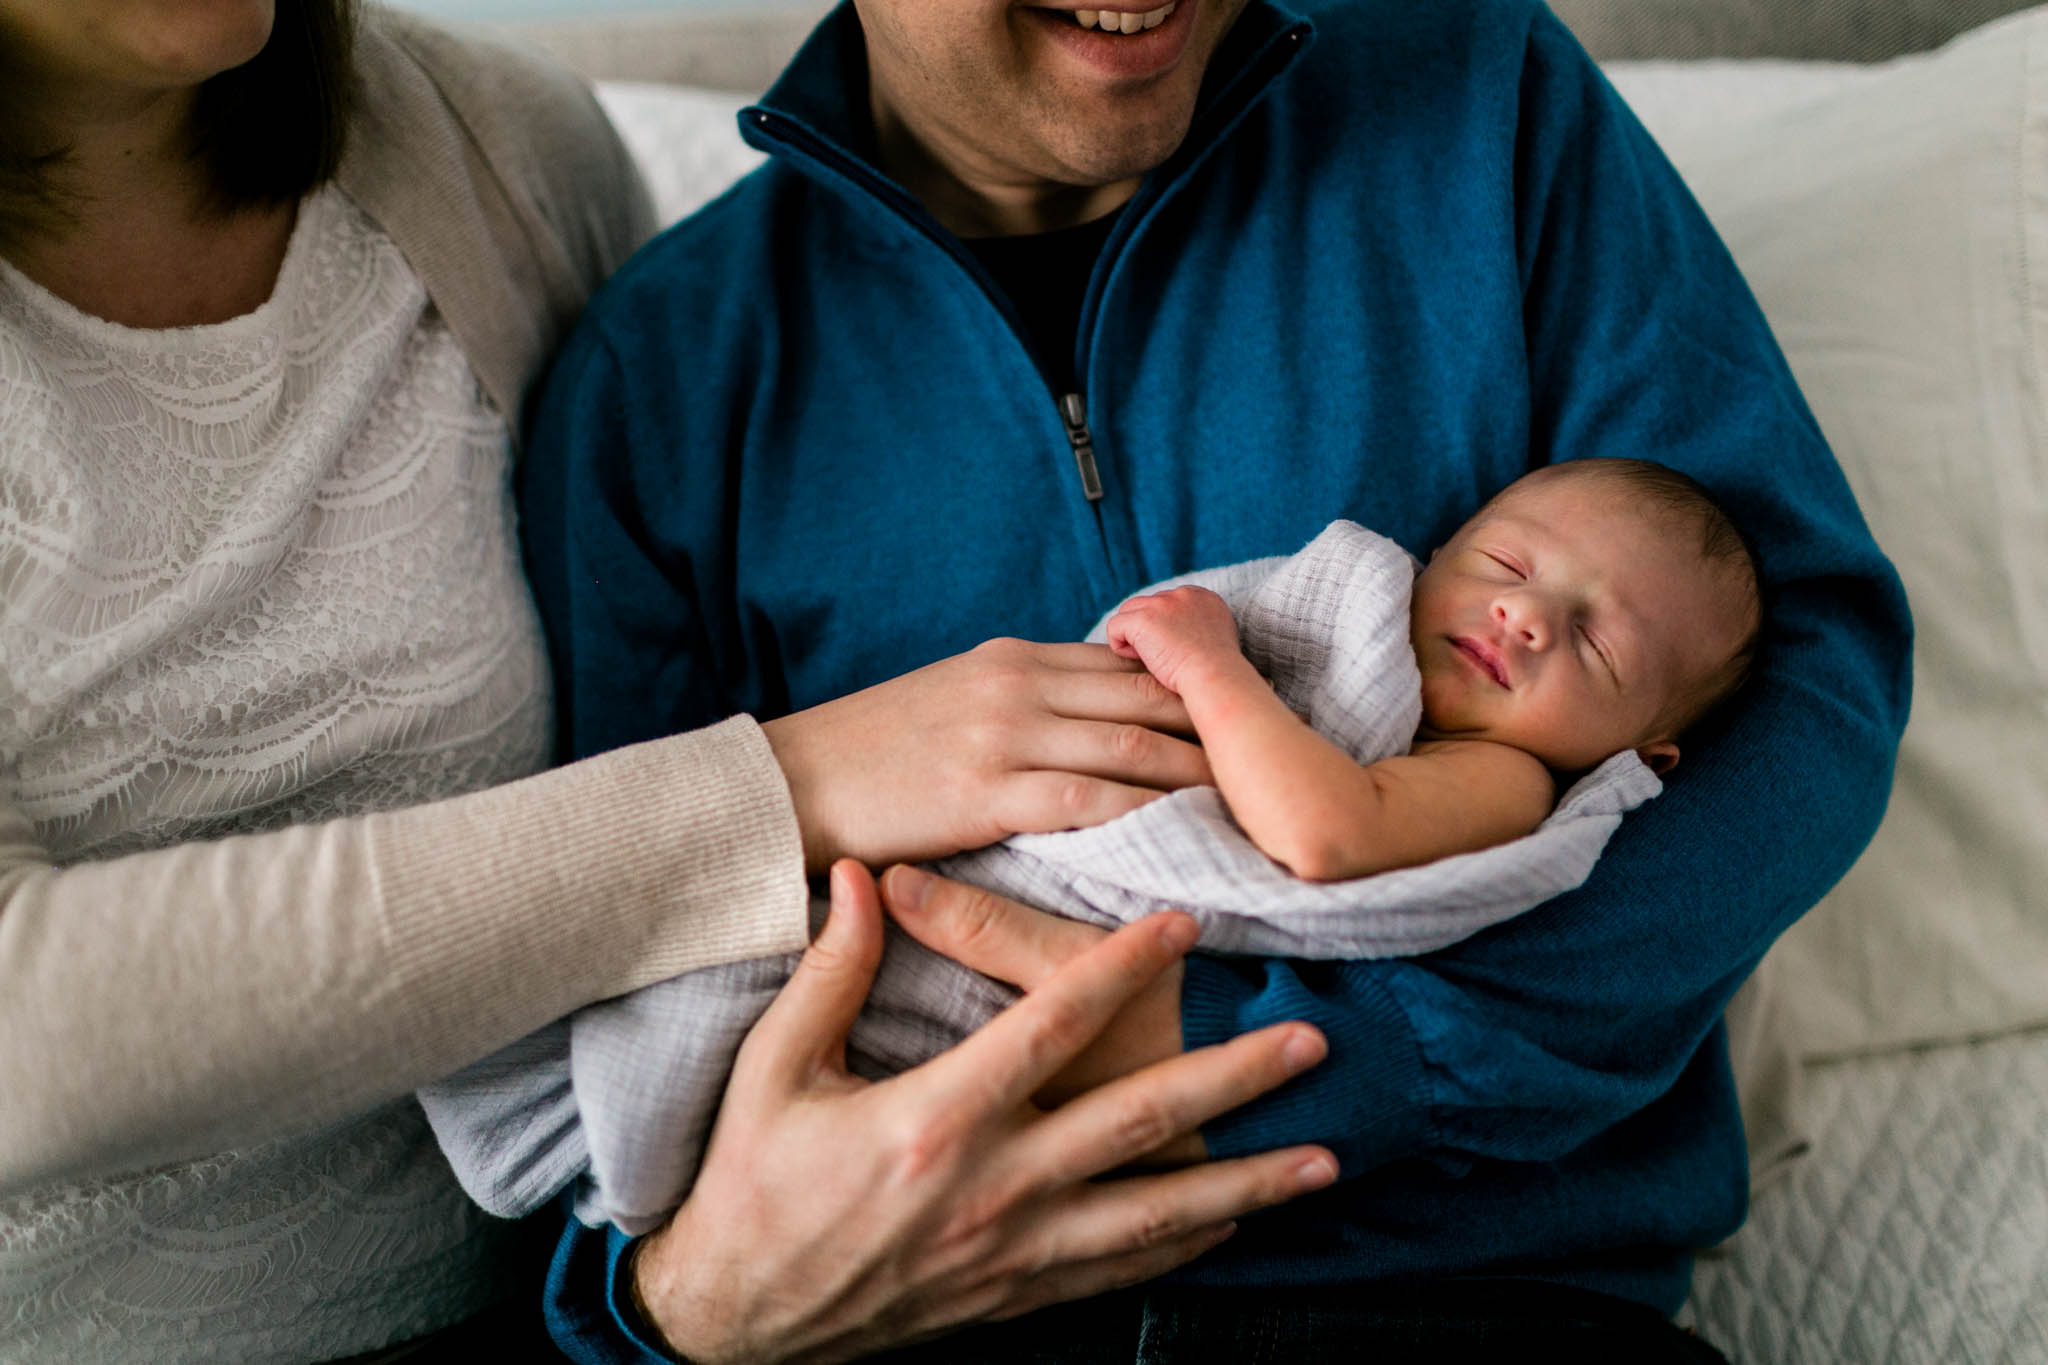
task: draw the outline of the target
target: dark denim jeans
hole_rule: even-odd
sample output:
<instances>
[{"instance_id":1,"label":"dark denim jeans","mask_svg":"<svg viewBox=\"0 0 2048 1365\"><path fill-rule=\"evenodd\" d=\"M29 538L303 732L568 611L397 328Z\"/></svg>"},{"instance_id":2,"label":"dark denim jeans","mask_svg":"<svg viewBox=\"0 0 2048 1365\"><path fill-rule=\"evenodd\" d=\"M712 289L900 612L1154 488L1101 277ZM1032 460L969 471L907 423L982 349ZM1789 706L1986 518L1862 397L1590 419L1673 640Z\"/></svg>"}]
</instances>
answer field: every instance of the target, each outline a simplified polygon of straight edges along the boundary
<instances>
[{"instance_id":1,"label":"dark denim jeans","mask_svg":"<svg viewBox=\"0 0 2048 1365\"><path fill-rule=\"evenodd\" d=\"M1588 1291L1529 1280L1474 1280L1401 1286L1253 1289L1174 1286L1144 1288L1052 1308L874 1358L891 1365L1281 1365L1355 1361L1365 1365L1499 1365L1523 1361L1629 1365L1728 1365L1721 1353L1643 1305Z\"/></svg>"}]
</instances>

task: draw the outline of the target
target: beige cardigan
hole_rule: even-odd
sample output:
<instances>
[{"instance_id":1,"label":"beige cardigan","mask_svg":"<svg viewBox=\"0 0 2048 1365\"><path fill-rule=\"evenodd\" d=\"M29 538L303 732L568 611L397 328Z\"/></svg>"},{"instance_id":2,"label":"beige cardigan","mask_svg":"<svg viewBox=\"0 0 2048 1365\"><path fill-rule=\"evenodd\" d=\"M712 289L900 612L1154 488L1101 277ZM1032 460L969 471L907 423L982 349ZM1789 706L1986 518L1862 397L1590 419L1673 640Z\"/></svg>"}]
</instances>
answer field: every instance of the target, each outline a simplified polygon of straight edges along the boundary
<instances>
[{"instance_id":1,"label":"beige cardigan","mask_svg":"<svg viewBox=\"0 0 2048 1365\"><path fill-rule=\"evenodd\" d=\"M799 949L808 936L800 839L786 786L757 725L739 717L701 732L635 747L499 788L423 807L56 868L0 782L0 1193L136 1169L301 1132L398 1096L581 1006L702 965ZM461 43L385 11L369 12L358 59L366 88L339 183L396 241L462 342L487 393L515 422L534 379L594 285L646 235L652 218L625 154L584 87L501 50Z\"/></svg>"}]
</instances>

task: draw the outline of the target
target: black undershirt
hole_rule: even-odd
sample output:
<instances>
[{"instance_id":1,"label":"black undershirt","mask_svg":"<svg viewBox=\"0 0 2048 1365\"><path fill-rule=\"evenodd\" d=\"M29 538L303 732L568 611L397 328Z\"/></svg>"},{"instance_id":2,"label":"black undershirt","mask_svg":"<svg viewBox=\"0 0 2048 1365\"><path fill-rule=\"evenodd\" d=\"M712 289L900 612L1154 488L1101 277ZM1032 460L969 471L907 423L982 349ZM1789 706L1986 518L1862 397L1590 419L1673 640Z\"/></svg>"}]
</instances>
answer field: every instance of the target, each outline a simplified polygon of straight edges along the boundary
<instances>
[{"instance_id":1,"label":"black undershirt","mask_svg":"<svg viewBox=\"0 0 2048 1365\"><path fill-rule=\"evenodd\" d=\"M1118 210L1087 223L1051 232L1019 236L967 239L964 244L991 274L1020 317L1033 350L1060 393L1080 392L1073 363L1081 309L1095 262L1118 217Z\"/></svg>"}]
</instances>

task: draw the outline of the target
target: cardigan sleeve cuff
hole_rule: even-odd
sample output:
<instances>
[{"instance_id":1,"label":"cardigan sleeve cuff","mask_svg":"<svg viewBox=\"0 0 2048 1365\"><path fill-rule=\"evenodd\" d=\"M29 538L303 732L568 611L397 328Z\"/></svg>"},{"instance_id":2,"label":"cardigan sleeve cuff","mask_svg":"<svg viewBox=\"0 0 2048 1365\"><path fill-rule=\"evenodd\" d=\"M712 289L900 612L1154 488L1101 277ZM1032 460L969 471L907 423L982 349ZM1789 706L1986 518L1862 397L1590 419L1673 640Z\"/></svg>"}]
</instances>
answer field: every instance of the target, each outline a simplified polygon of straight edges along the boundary
<instances>
[{"instance_id":1,"label":"cardigan sleeve cuff","mask_svg":"<svg viewBox=\"0 0 2048 1365\"><path fill-rule=\"evenodd\" d=\"M1182 1002L1183 1036L1188 1050L1215 1044L1280 1021L1303 1020L1322 1030L1330 1047L1324 1062L1281 1087L1204 1125L1203 1136L1213 1158L1237 1157L1300 1143L1318 1143L1332 1150L1347 1178L1422 1149L1432 1140L1429 1076L1412 1021L1386 985L1368 966L1218 958L1196 954L1186 960ZM1312 972L1317 979L1313 990L1301 973Z\"/></svg>"},{"instance_id":2,"label":"cardigan sleeve cuff","mask_svg":"<svg viewBox=\"0 0 2048 1365\"><path fill-rule=\"evenodd\" d=\"M437 806L373 819L380 872L405 879L403 895L378 894L394 970L386 993L392 1007L413 1013L406 1031L424 1039L466 1034L488 1040L515 1037L574 1008L706 966L801 951L809 942L809 897L800 836L787 784L757 723L741 715L701 730L635 745Z\"/></svg>"}]
</instances>

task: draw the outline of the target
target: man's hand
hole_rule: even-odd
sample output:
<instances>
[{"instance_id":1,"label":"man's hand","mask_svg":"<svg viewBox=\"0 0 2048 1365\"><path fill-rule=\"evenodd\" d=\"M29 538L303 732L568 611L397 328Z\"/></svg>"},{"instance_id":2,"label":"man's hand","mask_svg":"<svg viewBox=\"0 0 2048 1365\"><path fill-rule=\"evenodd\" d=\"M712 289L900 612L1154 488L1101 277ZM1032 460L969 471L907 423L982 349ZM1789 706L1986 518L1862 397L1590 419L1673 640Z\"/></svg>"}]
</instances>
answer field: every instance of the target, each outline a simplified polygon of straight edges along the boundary
<instances>
[{"instance_id":1,"label":"man's hand","mask_svg":"<svg viewBox=\"0 0 2048 1365\"><path fill-rule=\"evenodd\" d=\"M639 1313L675 1349L696 1362L841 1361L973 1320L992 1320L1139 1282L1193 1259L1228 1236L1236 1217L1331 1183L1337 1168L1328 1151L1310 1146L1103 1183L1093 1180L1317 1063L1326 1045L1310 1026L1287 1023L1150 1067L1044 1113L1029 1100L1194 940L1185 916L1158 915L1102 939L957 1048L910 1072L871 1086L845 1071L843 1043L879 962L883 934L875 887L865 870L844 862L833 868L833 913L822 935L742 1047L695 1188L671 1222L637 1246L631 1272Z\"/></svg>"},{"instance_id":2,"label":"man's hand","mask_svg":"<svg viewBox=\"0 0 2048 1365\"><path fill-rule=\"evenodd\" d=\"M803 834L807 867L815 873L848 856L877 867L895 861L933 858L992 843L1015 833L1053 831L1102 823L1177 788L1209 781L1209 767L1199 747L1175 736L1192 730L1183 704L1141 668L1098 645L996 640L874 687L764 724L763 729L788 780Z\"/></svg>"},{"instance_id":3,"label":"man's hand","mask_svg":"<svg viewBox=\"0 0 2048 1365\"><path fill-rule=\"evenodd\" d=\"M1104 627L1109 645L1119 656L1140 661L1157 680L1177 694L1184 694L1195 672L1244 665L1236 623L1225 600L1207 588L1185 585L1162 592L1143 595L1124 602Z\"/></svg>"},{"instance_id":4,"label":"man's hand","mask_svg":"<svg viewBox=\"0 0 2048 1365\"><path fill-rule=\"evenodd\" d=\"M1055 916L972 886L905 865L890 868L880 882L884 904L892 918L927 947L988 976L1030 992L1110 936L1104 929ZM1183 1052L1180 1014L1183 965L1177 957L1115 1013L1110 1022L1033 1096L1038 1103L1051 1106ZM1144 1165L1183 1165L1207 1159L1207 1149L1199 1133L1190 1131L1139 1158Z\"/></svg>"}]
</instances>

